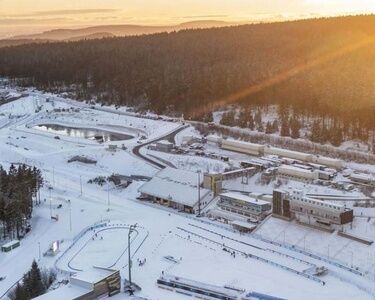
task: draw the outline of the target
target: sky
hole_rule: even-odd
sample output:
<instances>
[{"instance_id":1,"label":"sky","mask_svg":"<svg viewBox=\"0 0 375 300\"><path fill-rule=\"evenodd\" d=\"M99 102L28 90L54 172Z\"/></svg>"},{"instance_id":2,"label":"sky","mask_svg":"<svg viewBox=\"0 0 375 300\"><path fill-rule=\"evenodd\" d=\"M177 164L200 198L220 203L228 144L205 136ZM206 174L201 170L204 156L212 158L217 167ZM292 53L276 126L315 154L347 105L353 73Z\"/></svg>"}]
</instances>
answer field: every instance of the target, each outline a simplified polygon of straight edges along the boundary
<instances>
[{"instance_id":1,"label":"sky","mask_svg":"<svg viewBox=\"0 0 375 300\"><path fill-rule=\"evenodd\" d=\"M0 0L0 37L6 37L20 34L33 33L55 28L72 28L95 25L114 24L128 24L161 25L174 24L198 20L222 20L230 22L254 22L338 15L369 13L375 13L375 0L84 0Z\"/></svg>"}]
</instances>

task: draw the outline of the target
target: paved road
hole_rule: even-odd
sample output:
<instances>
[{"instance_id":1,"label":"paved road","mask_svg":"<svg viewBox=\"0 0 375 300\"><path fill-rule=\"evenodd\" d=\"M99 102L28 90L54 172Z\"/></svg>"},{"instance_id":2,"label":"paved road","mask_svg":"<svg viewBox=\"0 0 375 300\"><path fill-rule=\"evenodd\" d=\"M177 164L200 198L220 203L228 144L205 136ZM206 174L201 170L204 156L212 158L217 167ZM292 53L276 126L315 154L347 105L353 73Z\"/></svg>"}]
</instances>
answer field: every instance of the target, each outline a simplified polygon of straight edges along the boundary
<instances>
[{"instance_id":1,"label":"paved road","mask_svg":"<svg viewBox=\"0 0 375 300\"><path fill-rule=\"evenodd\" d=\"M172 142L174 142L175 136L180 132L188 127L190 125L183 125L172 132L165 135L152 140L142 144L138 145L132 149L133 153L133 154L146 161L150 163L158 168L163 169L165 168L165 165L157 162L144 155L140 153L140 149L143 147L161 140L168 140Z\"/></svg>"}]
</instances>

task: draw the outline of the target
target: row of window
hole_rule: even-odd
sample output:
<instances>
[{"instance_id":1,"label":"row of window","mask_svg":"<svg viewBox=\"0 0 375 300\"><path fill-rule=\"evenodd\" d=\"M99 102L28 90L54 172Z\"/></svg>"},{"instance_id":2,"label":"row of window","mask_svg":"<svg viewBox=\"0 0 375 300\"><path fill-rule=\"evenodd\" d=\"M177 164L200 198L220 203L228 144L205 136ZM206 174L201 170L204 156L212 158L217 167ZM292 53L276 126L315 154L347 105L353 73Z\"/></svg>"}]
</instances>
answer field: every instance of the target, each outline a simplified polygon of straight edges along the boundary
<instances>
[{"instance_id":1,"label":"row of window","mask_svg":"<svg viewBox=\"0 0 375 300\"><path fill-rule=\"evenodd\" d=\"M335 215L324 213L320 213L317 211L312 210L304 209L301 207L299 207L299 212L308 213L306 214L317 216L328 219L337 220L339 219L339 217Z\"/></svg>"},{"instance_id":2,"label":"row of window","mask_svg":"<svg viewBox=\"0 0 375 300\"><path fill-rule=\"evenodd\" d=\"M318 206L322 206L337 210L340 210L341 208L341 207L334 205L322 202L323 201L317 201L309 199L299 198L298 198L294 196L293 195L292 199L295 200L307 203Z\"/></svg>"},{"instance_id":3,"label":"row of window","mask_svg":"<svg viewBox=\"0 0 375 300\"><path fill-rule=\"evenodd\" d=\"M225 205L230 206L237 209L238 208L240 210L245 210L254 212L259 213L261 212L261 209L258 207L247 206L243 206L236 204L234 204L226 202L222 202L218 204L221 205Z\"/></svg>"},{"instance_id":4,"label":"row of window","mask_svg":"<svg viewBox=\"0 0 375 300\"><path fill-rule=\"evenodd\" d=\"M227 300L236 300L237 298L232 297L223 295L222 293L217 293L213 291L204 290L197 287L184 285L179 283L169 282L160 279L156 282L159 284L167 286L184 290L194 293L203 295L218 299Z\"/></svg>"}]
</instances>

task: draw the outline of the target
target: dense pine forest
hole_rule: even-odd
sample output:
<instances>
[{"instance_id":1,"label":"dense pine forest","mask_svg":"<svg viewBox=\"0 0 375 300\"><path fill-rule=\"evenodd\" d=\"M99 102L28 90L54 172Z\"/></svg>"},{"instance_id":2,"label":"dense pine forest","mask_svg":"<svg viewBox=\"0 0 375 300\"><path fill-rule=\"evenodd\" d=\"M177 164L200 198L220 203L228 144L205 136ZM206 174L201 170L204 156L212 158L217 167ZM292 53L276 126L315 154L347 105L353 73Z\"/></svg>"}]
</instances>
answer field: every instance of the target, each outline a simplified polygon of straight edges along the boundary
<instances>
[{"instance_id":1,"label":"dense pine forest","mask_svg":"<svg viewBox=\"0 0 375 300\"><path fill-rule=\"evenodd\" d=\"M37 195L39 188L43 185L43 180L40 170L34 167L29 167L25 165L16 166L11 165L8 171L7 171L0 166L0 221L2 224L2 230L0 238L20 238L22 234L28 231L28 221L32 218L33 202L33 198L37 200Z\"/></svg>"},{"instance_id":2,"label":"dense pine forest","mask_svg":"<svg viewBox=\"0 0 375 300\"><path fill-rule=\"evenodd\" d=\"M327 125L335 130L350 132L356 137L367 136L368 131L375 128L375 46L375 16L363 16L330 18L196 30L185 30L177 32L119 38L112 38L84 41L25 45L0 49L0 75L20 80L25 84L47 89L75 87L81 99L96 97L102 102L123 105L129 105L166 114L183 115L187 118L201 118L211 111L231 103L259 105L277 104L293 111L294 116L317 116L330 121ZM268 131L274 130L270 123Z\"/></svg>"}]
</instances>

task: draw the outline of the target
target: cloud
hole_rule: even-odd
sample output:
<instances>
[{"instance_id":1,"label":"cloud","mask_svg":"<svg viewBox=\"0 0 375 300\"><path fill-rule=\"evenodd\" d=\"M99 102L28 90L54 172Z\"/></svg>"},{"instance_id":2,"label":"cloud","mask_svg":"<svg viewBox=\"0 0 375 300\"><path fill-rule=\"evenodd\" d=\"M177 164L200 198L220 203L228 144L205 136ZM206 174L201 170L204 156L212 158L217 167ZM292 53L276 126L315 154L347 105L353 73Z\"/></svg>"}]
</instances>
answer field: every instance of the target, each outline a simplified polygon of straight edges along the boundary
<instances>
[{"instance_id":1,"label":"cloud","mask_svg":"<svg viewBox=\"0 0 375 300\"><path fill-rule=\"evenodd\" d=\"M68 15L87 14L93 14L110 13L117 12L120 10L118 9L78 9L74 10L58 10L44 11L40 11L32 13L32 15L37 16L41 16L60 15Z\"/></svg>"},{"instance_id":2,"label":"cloud","mask_svg":"<svg viewBox=\"0 0 375 300\"><path fill-rule=\"evenodd\" d=\"M71 19L65 18L50 18L46 19L30 18L19 18L15 19L9 18L0 18L0 26L7 26L28 25L37 25L52 24L56 24L63 23L70 20Z\"/></svg>"},{"instance_id":3,"label":"cloud","mask_svg":"<svg viewBox=\"0 0 375 300\"><path fill-rule=\"evenodd\" d=\"M225 18L229 16L227 15L221 15L217 14L219 15L203 15L187 16L183 16L182 18L188 19L203 18Z\"/></svg>"},{"instance_id":4,"label":"cloud","mask_svg":"<svg viewBox=\"0 0 375 300\"><path fill-rule=\"evenodd\" d=\"M122 10L116 9L106 8L108 9L85 9L63 10L54 10L38 11L32 12L25 14L5 15L4 17L10 18L27 17L40 17L57 16L74 15L95 14L105 14L117 12Z\"/></svg>"}]
</instances>

